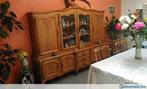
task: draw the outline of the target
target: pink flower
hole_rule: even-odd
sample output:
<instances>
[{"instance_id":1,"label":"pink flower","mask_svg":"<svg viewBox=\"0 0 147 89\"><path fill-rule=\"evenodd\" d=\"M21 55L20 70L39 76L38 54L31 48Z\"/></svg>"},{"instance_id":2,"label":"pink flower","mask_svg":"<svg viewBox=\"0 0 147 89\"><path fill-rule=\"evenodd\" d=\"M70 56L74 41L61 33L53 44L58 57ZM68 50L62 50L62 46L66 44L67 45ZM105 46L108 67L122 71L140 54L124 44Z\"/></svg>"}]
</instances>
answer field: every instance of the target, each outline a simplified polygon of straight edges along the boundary
<instances>
[{"instance_id":1,"label":"pink flower","mask_svg":"<svg viewBox=\"0 0 147 89\"><path fill-rule=\"evenodd\" d=\"M122 24L121 23L117 23L115 26L116 31L117 30L121 30Z\"/></svg>"},{"instance_id":2,"label":"pink flower","mask_svg":"<svg viewBox=\"0 0 147 89\"><path fill-rule=\"evenodd\" d=\"M138 22L140 21L134 23L136 24L133 25L133 29L134 28L138 30L140 30L144 28L145 26L146 25L142 22Z\"/></svg>"}]
</instances>

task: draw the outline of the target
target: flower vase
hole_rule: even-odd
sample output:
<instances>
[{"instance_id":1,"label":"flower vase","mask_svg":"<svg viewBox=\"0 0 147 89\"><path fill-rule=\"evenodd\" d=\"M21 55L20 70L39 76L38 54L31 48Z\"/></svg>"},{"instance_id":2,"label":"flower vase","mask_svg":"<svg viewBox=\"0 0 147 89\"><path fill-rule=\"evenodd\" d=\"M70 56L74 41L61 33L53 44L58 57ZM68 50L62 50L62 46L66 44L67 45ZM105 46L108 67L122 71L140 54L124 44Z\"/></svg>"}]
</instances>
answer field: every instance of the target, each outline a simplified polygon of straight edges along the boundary
<instances>
[{"instance_id":1,"label":"flower vase","mask_svg":"<svg viewBox=\"0 0 147 89\"><path fill-rule=\"evenodd\" d=\"M142 39L141 35L136 35L134 39L136 47L135 52L135 59L140 60L142 59L141 54L142 43Z\"/></svg>"},{"instance_id":2,"label":"flower vase","mask_svg":"<svg viewBox=\"0 0 147 89\"><path fill-rule=\"evenodd\" d=\"M29 67L27 58L23 58L25 59L22 59L21 63L22 67L22 72L25 73L29 71Z\"/></svg>"}]
</instances>

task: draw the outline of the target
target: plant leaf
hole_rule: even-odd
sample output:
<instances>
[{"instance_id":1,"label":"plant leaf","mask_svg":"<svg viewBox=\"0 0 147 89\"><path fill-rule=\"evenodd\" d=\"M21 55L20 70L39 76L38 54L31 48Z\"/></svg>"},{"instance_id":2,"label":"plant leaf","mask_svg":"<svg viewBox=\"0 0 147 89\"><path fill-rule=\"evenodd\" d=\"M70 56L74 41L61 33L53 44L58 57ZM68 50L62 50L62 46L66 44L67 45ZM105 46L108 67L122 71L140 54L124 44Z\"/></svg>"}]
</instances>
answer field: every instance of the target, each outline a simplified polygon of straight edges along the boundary
<instances>
[{"instance_id":1,"label":"plant leaf","mask_svg":"<svg viewBox=\"0 0 147 89\"><path fill-rule=\"evenodd\" d=\"M20 28L22 31L24 29L22 25L21 24L17 24L18 28Z\"/></svg>"},{"instance_id":2,"label":"plant leaf","mask_svg":"<svg viewBox=\"0 0 147 89\"><path fill-rule=\"evenodd\" d=\"M19 49L14 49L14 53L18 53L19 51Z\"/></svg>"},{"instance_id":3,"label":"plant leaf","mask_svg":"<svg viewBox=\"0 0 147 89\"><path fill-rule=\"evenodd\" d=\"M10 8L10 4L9 1L4 2L6 3L1 3L1 4L0 8L2 13L6 14L9 8Z\"/></svg>"},{"instance_id":4,"label":"plant leaf","mask_svg":"<svg viewBox=\"0 0 147 89\"><path fill-rule=\"evenodd\" d=\"M6 31L2 31L4 30L0 27L0 38L3 38L4 39L8 37L8 33Z\"/></svg>"},{"instance_id":5,"label":"plant leaf","mask_svg":"<svg viewBox=\"0 0 147 89\"><path fill-rule=\"evenodd\" d=\"M16 14L14 12L10 11L9 14L14 17L17 18Z\"/></svg>"},{"instance_id":6,"label":"plant leaf","mask_svg":"<svg viewBox=\"0 0 147 89\"><path fill-rule=\"evenodd\" d=\"M2 72L2 78L5 80L7 80L9 76L10 71L8 67L6 67Z\"/></svg>"},{"instance_id":7,"label":"plant leaf","mask_svg":"<svg viewBox=\"0 0 147 89\"><path fill-rule=\"evenodd\" d=\"M0 13L0 18L1 20L4 16L4 14L2 13Z\"/></svg>"},{"instance_id":8,"label":"plant leaf","mask_svg":"<svg viewBox=\"0 0 147 89\"><path fill-rule=\"evenodd\" d=\"M106 21L109 22L109 20L107 16L106 17Z\"/></svg>"},{"instance_id":9,"label":"plant leaf","mask_svg":"<svg viewBox=\"0 0 147 89\"><path fill-rule=\"evenodd\" d=\"M9 1L6 1L5 4L5 8L8 9L10 8L10 4Z\"/></svg>"},{"instance_id":10,"label":"plant leaf","mask_svg":"<svg viewBox=\"0 0 147 89\"><path fill-rule=\"evenodd\" d=\"M19 30L17 26L13 27L17 30Z\"/></svg>"},{"instance_id":11,"label":"plant leaf","mask_svg":"<svg viewBox=\"0 0 147 89\"><path fill-rule=\"evenodd\" d=\"M13 58L8 58L7 60L9 63L17 61L14 59L16 58L11 57Z\"/></svg>"},{"instance_id":12,"label":"plant leaf","mask_svg":"<svg viewBox=\"0 0 147 89\"><path fill-rule=\"evenodd\" d=\"M1 12L5 15L8 9L6 7L5 9L5 4L3 2L0 7Z\"/></svg>"},{"instance_id":13,"label":"plant leaf","mask_svg":"<svg viewBox=\"0 0 147 89\"><path fill-rule=\"evenodd\" d=\"M8 43L5 43L4 46L5 48L9 49L10 47Z\"/></svg>"},{"instance_id":14,"label":"plant leaf","mask_svg":"<svg viewBox=\"0 0 147 89\"><path fill-rule=\"evenodd\" d=\"M11 62L12 66L15 66L15 63L13 62Z\"/></svg>"},{"instance_id":15,"label":"plant leaf","mask_svg":"<svg viewBox=\"0 0 147 89\"><path fill-rule=\"evenodd\" d=\"M1 71L4 67L4 64L2 63L0 63L0 73Z\"/></svg>"},{"instance_id":16,"label":"plant leaf","mask_svg":"<svg viewBox=\"0 0 147 89\"><path fill-rule=\"evenodd\" d=\"M2 20L2 25L6 25L8 29L8 31L12 32L13 28L12 18L7 16Z\"/></svg>"},{"instance_id":17,"label":"plant leaf","mask_svg":"<svg viewBox=\"0 0 147 89\"><path fill-rule=\"evenodd\" d=\"M21 22L17 21L16 20L16 24L23 24Z\"/></svg>"}]
</instances>

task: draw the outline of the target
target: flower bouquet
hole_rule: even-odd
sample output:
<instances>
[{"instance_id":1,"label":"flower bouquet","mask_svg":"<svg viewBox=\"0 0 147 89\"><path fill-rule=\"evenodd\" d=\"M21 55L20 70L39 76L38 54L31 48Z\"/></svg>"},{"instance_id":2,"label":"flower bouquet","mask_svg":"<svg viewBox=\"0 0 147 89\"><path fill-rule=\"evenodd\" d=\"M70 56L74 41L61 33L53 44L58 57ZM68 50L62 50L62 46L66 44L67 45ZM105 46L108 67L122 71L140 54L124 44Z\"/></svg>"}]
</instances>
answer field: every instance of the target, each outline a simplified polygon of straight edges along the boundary
<instances>
[{"instance_id":1,"label":"flower bouquet","mask_svg":"<svg viewBox=\"0 0 147 89\"><path fill-rule=\"evenodd\" d=\"M112 15L111 19L109 19L106 15L106 19L105 28L111 40L115 40L118 39L121 33L121 32L115 29L115 24L119 22L119 21L116 17Z\"/></svg>"},{"instance_id":2,"label":"flower bouquet","mask_svg":"<svg viewBox=\"0 0 147 89\"><path fill-rule=\"evenodd\" d=\"M144 21L142 19L141 20L139 16L136 16L132 14L128 15L130 16L122 16L119 18L119 22L115 25L116 30L117 30L121 31L124 35L125 36L131 36L133 39L136 45L136 48L135 59L141 59L141 52L142 42L145 37L147 34L147 32Z\"/></svg>"}]
</instances>

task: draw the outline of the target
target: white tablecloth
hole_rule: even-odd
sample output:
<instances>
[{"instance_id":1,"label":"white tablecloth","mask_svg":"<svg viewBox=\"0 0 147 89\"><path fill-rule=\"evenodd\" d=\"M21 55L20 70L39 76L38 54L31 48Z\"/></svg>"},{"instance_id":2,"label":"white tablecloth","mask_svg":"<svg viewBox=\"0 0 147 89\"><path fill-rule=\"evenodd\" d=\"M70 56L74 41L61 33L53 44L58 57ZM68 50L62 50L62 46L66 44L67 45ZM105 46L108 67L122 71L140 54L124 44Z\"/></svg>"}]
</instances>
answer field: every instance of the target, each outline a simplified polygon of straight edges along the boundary
<instances>
[{"instance_id":1,"label":"white tablecloth","mask_svg":"<svg viewBox=\"0 0 147 89\"><path fill-rule=\"evenodd\" d=\"M147 86L147 49L142 49L142 60L138 60L134 59L135 57L135 48L133 48L129 50L118 54L99 62L92 64L90 67L88 79L88 83L93 84L123 84L127 82L132 83L137 83L142 84Z\"/></svg>"}]
</instances>

